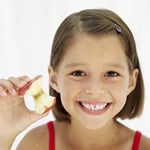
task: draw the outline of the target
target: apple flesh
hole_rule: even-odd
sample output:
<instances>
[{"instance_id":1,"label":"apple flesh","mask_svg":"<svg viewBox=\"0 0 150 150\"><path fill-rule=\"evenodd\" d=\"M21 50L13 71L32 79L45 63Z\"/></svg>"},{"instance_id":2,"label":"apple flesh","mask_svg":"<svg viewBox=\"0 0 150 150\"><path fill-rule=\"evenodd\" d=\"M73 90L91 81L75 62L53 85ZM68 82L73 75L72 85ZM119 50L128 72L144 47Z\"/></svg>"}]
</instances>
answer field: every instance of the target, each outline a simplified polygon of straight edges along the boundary
<instances>
[{"instance_id":1,"label":"apple flesh","mask_svg":"<svg viewBox=\"0 0 150 150\"><path fill-rule=\"evenodd\" d=\"M50 94L45 93L43 89L42 88L42 76L38 76L36 77L27 83L27 84L20 88L18 92L19 96L29 95L33 97L35 109L35 112L39 114L42 114L46 112L51 109L54 105L56 101L56 98L49 95Z\"/></svg>"}]
</instances>

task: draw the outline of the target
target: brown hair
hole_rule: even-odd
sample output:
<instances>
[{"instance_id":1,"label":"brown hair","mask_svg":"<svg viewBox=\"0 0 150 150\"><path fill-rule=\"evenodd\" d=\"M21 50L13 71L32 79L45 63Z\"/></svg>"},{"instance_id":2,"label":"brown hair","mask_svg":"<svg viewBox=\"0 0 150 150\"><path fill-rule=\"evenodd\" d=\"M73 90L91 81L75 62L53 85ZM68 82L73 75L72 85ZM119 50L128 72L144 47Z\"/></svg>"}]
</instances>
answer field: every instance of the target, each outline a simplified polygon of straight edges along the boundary
<instances>
[{"instance_id":1,"label":"brown hair","mask_svg":"<svg viewBox=\"0 0 150 150\"><path fill-rule=\"evenodd\" d=\"M129 65L129 69L131 73L136 67L139 71L139 76L138 74L137 84L134 90L128 95L125 106L124 107L116 116L116 118L123 118L121 119L130 118L128 119L134 118L140 115L142 111L144 102L144 86L142 74L136 49L135 41L131 31L130 30L123 20L115 13L110 10L104 9L87 9L89 10L85 10L75 13L72 14L65 19L59 27L55 35L52 47L50 63L50 65L55 69L53 70L57 70L62 59L65 53L65 51L75 36L79 33L84 33L89 34L95 36L99 36L105 34L116 34L119 38L123 45L125 49L125 53L127 57ZM57 100L56 104L53 109L54 116L55 116L57 120L62 121L70 121L70 117L69 113L65 110L61 102L60 95L60 94L50 87L50 95L55 96Z\"/></svg>"}]
</instances>

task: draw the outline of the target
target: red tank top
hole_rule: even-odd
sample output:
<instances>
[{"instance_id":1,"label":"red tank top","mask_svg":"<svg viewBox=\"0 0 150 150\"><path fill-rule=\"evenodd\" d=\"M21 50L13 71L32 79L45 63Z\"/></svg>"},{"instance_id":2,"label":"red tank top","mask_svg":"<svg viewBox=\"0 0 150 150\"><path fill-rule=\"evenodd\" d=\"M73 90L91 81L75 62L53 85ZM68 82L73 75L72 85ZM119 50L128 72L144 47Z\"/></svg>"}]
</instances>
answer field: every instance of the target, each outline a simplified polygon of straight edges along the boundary
<instances>
[{"instance_id":1,"label":"red tank top","mask_svg":"<svg viewBox=\"0 0 150 150\"><path fill-rule=\"evenodd\" d=\"M139 145L142 134L140 133L142 132L136 131L134 137L133 143L132 146L132 150L138 150Z\"/></svg>"},{"instance_id":2,"label":"red tank top","mask_svg":"<svg viewBox=\"0 0 150 150\"><path fill-rule=\"evenodd\" d=\"M49 132L49 150L55 150L55 139L54 126L52 121L48 122L47 124Z\"/></svg>"},{"instance_id":3,"label":"red tank top","mask_svg":"<svg viewBox=\"0 0 150 150\"><path fill-rule=\"evenodd\" d=\"M49 134L49 150L55 150L55 139L54 126L52 121L51 121L47 123ZM137 131L136 130L134 137L132 146L132 150L138 150L139 145L142 133L141 135L141 132Z\"/></svg>"}]
</instances>

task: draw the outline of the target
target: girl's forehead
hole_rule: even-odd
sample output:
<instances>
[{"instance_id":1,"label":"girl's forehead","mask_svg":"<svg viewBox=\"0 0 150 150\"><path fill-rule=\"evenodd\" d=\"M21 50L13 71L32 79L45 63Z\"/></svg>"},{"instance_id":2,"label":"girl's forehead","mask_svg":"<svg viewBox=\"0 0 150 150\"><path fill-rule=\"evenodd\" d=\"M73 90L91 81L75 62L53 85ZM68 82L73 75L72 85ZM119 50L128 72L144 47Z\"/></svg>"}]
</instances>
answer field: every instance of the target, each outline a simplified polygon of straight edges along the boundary
<instances>
[{"instance_id":1,"label":"girl's forehead","mask_svg":"<svg viewBox=\"0 0 150 150\"><path fill-rule=\"evenodd\" d=\"M115 63L119 62L124 63L127 61L124 48L120 40L117 36L118 35L112 35L94 36L85 34L81 34L77 36L76 37L72 43L72 44L69 45L65 51L65 55L64 56L63 61L67 63L68 62L82 62L86 61L90 63L92 61L96 62L97 63L103 63L101 62L111 63L111 62Z\"/></svg>"},{"instance_id":2,"label":"girl's forehead","mask_svg":"<svg viewBox=\"0 0 150 150\"><path fill-rule=\"evenodd\" d=\"M118 36L116 35L112 35L94 36L85 34L81 34L77 36L76 37L67 48L65 51L66 54L65 55L70 57L73 56L73 57L88 56L88 54L90 59L90 56L102 56L100 57L106 56L104 57L112 55L111 56L111 57L116 56L118 57L120 55L125 55L125 51L124 47L121 42ZM83 54L85 55L82 55Z\"/></svg>"},{"instance_id":3,"label":"girl's forehead","mask_svg":"<svg viewBox=\"0 0 150 150\"><path fill-rule=\"evenodd\" d=\"M92 45L95 49L97 47L98 49L105 48L110 49L112 46L112 50L114 48L120 48L124 49L124 47L122 43L120 37L115 34L110 34L94 35L87 34L81 33L83 34L78 34L74 37L73 38L71 43L67 47L67 49L82 48L84 49L85 48L87 49L92 47Z\"/></svg>"}]
</instances>

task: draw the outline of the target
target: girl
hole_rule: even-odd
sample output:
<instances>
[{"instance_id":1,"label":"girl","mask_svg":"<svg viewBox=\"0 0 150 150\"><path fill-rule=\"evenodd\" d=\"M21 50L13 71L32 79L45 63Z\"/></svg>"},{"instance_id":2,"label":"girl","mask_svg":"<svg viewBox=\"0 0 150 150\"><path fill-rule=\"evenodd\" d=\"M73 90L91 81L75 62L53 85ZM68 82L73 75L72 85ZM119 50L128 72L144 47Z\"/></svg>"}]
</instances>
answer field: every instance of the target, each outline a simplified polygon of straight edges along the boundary
<instances>
[{"instance_id":1,"label":"girl","mask_svg":"<svg viewBox=\"0 0 150 150\"><path fill-rule=\"evenodd\" d=\"M29 149L36 150L49 150L111 150L146 150L150 149L150 140L138 131L134 131L125 126L117 121L118 118L125 119L131 119L139 116L142 112L144 100L144 85L138 57L137 55L135 43L133 36L129 28L119 16L110 10L102 9L89 9L78 12L71 15L64 20L58 29L54 38L51 54L50 64L48 69L50 82L50 95L55 96L57 100L56 104L52 110L56 119L54 122L49 122L45 125L43 125L32 130L27 134L18 146L17 150ZM26 84L30 79L26 76L16 78L11 76L8 80L0 79L0 103L2 107L0 111L0 118L1 122L0 127L0 144L3 150L8 150L17 134L19 134L33 122L48 114L38 115L26 109L24 103L24 99L18 96L17 91L18 88Z\"/></svg>"}]
</instances>

